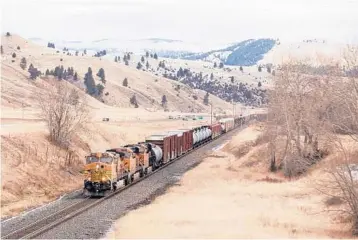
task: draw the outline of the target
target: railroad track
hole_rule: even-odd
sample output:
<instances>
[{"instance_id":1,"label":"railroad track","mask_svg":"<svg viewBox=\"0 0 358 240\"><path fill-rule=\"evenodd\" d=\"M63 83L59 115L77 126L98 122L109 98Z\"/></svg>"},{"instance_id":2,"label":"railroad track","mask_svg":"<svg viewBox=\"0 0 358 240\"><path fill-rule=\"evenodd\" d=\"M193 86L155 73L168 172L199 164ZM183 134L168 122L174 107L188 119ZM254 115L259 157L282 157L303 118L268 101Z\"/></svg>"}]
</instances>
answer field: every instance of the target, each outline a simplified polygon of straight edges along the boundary
<instances>
[{"instance_id":1,"label":"railroad track","mask_svg":"<svg viewBox=\"0 0 358 240\"><path fill-rule=\"evenodd\" d=\"M36 221L28 225L14 231L2 237L2 239L31 239L36 237L43 233L48 231L64 222L65 222L74 217L97 205L106 200L118 194L128 188L136 184L152 175L161 170L167 167L176 161L192 153L206 145L224 136L230 132L241 129L247 125L243 125L233 129L226 133L221 135L215 139L204 143L192 150L171 161L152 172L137 180L125 186L120 188L106 196L99 199L88 197L81 201L73 204L50 215Z\"/></svg>"}]
</instances>

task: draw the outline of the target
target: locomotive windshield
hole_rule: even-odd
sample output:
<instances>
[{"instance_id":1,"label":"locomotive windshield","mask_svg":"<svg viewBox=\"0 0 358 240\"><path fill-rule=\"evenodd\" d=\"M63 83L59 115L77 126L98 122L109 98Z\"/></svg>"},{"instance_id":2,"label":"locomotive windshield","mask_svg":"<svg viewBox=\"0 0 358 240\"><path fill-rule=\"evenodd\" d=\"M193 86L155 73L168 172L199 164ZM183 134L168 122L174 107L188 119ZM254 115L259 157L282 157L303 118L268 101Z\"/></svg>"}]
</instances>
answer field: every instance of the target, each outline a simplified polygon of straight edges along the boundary
<instances>
[{"instance_id":1,"label":"locomotive windshield","mask_svg":"<svg viewBox=\"0 0 358 240\"><path fill-rule=\"evenodd\" d=\"M101 157L100 160L100 162L107 163L111 163L112 161L112 157Z\"/></svg>"},{"instance_id":2,"label":"locomotive windshield","mask_svg":"<svg viewBox=\"0 0 358 240\"><path fill-rule=\"evenodd\" d=\"M98 158L94 156L90 156L86 158L86 163L88 164L89 163L98 162Z\"/></svg>"}]
</instances>

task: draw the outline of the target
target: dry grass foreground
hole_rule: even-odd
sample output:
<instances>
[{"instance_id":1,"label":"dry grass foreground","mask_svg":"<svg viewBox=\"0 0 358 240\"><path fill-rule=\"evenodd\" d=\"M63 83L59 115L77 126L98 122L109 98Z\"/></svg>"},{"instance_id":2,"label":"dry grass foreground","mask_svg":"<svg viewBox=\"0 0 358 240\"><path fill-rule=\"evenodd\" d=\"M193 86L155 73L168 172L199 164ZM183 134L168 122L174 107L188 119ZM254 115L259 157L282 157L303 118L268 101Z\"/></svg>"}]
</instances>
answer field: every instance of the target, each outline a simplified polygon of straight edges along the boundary
<instances>
[{"instance_id":1,"label":"dry grass foreground","mask_svg":"<svg viewBox=\"0 0 358 240\"><path fill-rule=\"evenodd\" d=\"M166 194L155 199L153 203L133 211L117 221L112 232L105 237L110 239L121 238L340 238L351 237L347 234L349 226L341 221L336 215L326 211L324 202L326 198L318 193L312 185L312 180L323 178L319 165L306 177L293 181L289 181L282 177L268 172L267 162L260 161L265 153L267 145L263 144L251 148L247 147L249 142L254 140L260 135L260 128L251 127L246 129L233 138L223 149L214 151L206 157L204 162L184 175L179 186L172 186ZM141 230L137 231L139 225Z\"/></svg>"}]
</instances>

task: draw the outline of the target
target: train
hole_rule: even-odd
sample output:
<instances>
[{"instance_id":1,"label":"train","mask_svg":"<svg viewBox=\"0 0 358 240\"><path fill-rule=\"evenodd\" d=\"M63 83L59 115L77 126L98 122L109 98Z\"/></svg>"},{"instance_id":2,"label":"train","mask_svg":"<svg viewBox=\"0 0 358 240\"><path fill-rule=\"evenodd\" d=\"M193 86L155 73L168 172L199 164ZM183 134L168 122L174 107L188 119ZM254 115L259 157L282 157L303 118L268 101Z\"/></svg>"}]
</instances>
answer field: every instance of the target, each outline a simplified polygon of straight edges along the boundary
<instances>
[{"instance_id":1,"label":"train","mask_svg":"<svg viewBox=\"0 0 358 240\"><path fill-rule=\"evenodd\" d=\"M85 176L84 183L84 193L93 196L105 196L107 192L115 191L120 187L125 186L176 159L189 152L194 150L202 145L215 139L237 127L241 126L256 117L253 115L241 116L235 118L224 118L213 124L201 126L193 128L172 130L158 133L147 136L144 142L139 142L136 144L131 144L111 149L101 152L91 153L87 156L83 172Z\"/></svg>"}]
</instances>

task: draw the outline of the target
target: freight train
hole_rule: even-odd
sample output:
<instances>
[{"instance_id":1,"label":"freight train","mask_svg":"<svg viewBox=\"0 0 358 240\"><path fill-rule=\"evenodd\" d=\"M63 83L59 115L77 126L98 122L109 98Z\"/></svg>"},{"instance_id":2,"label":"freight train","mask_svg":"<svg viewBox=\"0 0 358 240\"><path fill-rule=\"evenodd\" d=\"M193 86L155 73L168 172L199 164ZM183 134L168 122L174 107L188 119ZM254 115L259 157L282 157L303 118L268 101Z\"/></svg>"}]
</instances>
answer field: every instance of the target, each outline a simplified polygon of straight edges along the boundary
<instances>
[{"instance_id":1,"label":"freight train","mask_svg":"<svg viewBox=\"0 0 358 240\"><path fill-rule=\"evenodd\" d=\"M86 157L86 161L84 169L85 178L84 183L84 191L92 196L104 196L107 191L115 191L119 187L127 185L139 178L140 178L157 169L175 159L214 139L215 139L237 127L241 126L256 116L249 115L235 118L228 118L220 119L218 123L197 127L190 129L181 129L163 132L151 135L145 138L145 141L112 149L109 149L101 153L92 153Z\"/></svg>"}]
</instances>

